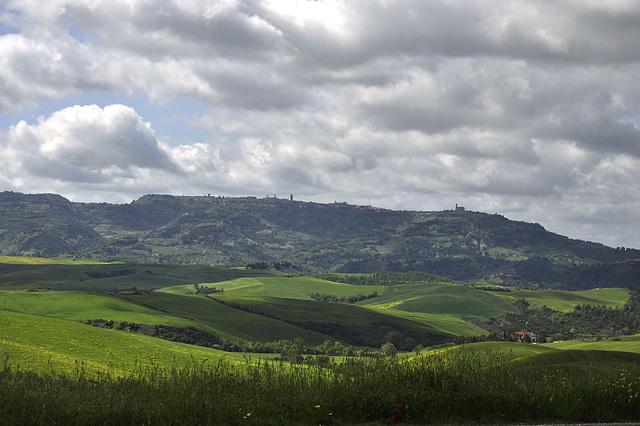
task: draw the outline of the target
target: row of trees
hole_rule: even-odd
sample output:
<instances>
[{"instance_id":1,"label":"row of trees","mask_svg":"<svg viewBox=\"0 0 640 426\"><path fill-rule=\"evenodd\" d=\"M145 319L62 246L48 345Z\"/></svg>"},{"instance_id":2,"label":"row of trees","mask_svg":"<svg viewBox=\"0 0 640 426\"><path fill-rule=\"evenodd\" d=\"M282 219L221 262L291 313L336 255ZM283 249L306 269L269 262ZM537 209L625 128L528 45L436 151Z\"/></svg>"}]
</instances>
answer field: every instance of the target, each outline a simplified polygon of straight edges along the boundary
<instances>
[{"instance_id":1,"label":"row of trees","mask_svg":"<svg viewBox=\"0 0 640 426\"><path fill-rule=\"evenodd\" d=\"M213 294L217 293L224 292L224 289L219 289L215 287L200 286L199 284L195 284L194 287L196 289L195 294L202 294L204 295L209 294Z\"/></svg>"},{"instance_id":2,"label":"row of trees","mask_svg":"<svg viewBox=\"0 0 640 426\"><path fill-rule=\"evenodd\" d=\"M311 298L319 302L330 303L343 303L352 304L360 301L370 299L378 296L377 290L372 293L370 294L362 294L354 295L339 297L334 295L326 294L315 293L310 295Z\"/></svg>"},{"instance_id":3,"label":"row of trees","mask_svg":"<svg viewBox=\"0 0 640 426\"><path fill-rule=\"evenodd\" d=\"M385 343L380 351L372 351L367 348L356 348L344 345L338 341L326 340L322 345L310 346L301 337L293 340L284 339L272 342L262 342L244 341L232 342L214 334L191 327L176 327L158 324L154 325L149 325L123 321L119 322L101 319L86 320L85 323L96 327L120 330L138 333L171 341L207 347L230 352L263 353L274 353L280 355L278 359L296 363L302 363L320 365L324 367L329 367L333 365L333 360L329 357L344 356L358 356L362 357L391 356L397 353L394 345L390 342ZM395 336L389 336L392 340Z\"/></svg>"},{"instance_id":4,"label":"row of trees","mask_svg":"<svg viewBox=\"0 0 640 426\"><path fill-rule=\"evenodd\" d=\"M383 270L371 274L353 275L322 274L316 275L317 278L340 283L355 285L381 285L385 286L419 282L425 282L429 283L438 282L451 282L452 280L444 277L423 272L414 271L408 272L400 272Z\"/></svg>"},{"instance_id":5,"label":"row of trees","mask_svg":"<svg viewBox=\"0 0 640 426\"><path fill-rule=\"evenodd\" d=\"M262 261L258 262L250 263L246 266L246 269L255 270L260 270L275 269L279 271L287 271L292 270L299 271L300 269L298 266L286 261L278 262L271 262Z\"/></svg>"},{"instance_id":6,"label":"row of trees","mask_svg":"<svg viewBox=\"0 0 640 426\"><path fill-rule=\"evenodd\" d=\"M132 332L171 341L213 348L218 348L226 343L220 336L190 326L186 327L177 327L159 324L152 325L140 324L126 321L118 322L110 320L98 319L94 320L87 320L86 323L95 327L107 328Z\"/></svg>"}]
</instances>

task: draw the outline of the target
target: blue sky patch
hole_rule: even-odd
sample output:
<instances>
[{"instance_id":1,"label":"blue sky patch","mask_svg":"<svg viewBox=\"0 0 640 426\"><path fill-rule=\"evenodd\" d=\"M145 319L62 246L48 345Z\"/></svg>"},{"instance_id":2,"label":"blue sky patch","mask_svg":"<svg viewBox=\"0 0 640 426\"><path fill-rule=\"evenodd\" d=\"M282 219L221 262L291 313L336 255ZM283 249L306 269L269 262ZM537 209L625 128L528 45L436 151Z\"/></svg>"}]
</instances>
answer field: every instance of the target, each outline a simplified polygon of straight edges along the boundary
<instances>
[{"instance_id":1,"label":"blue sky patch","mask_svg":"<svg viewBox=\"0 0 640 426\"><path fill-rule=\"evenodd\" d=\"M6 22L8 21L16 21L20 16L20 12L18 11L7 9L4 6L0 5L0 36L8 34L16 34L20 33L18 25L11 25ZM11 18L8 17L11 16Z\"/></svg>"},{"instance_id":2,"label":"blue sky patch","mask_svg":"<svg viewBox=\"0 0 640 426\"><path fill-rule=\"evenodd\" d=\"M102 108L112 104L122 104L132 107L145 122L150 122L158 137L165 136L170 138L176 145L185 142L200 142L206 139L207 134L203 129L187 125L186 121L205 112L207 108L201 103L192 99L180 99L165 105L153 105L148 102L146 96L138 94L129 97L109 92L96 90L74 95L69 95L57 101L45 102L40 103L37 108L26 110L16 114L0 115L0 130L8 130L11 125L15 125L20 121L25 121L30 124L35 124L39 116L48 117L55 112L76 105L97 105Z\"/></svg>"}]
</instances>

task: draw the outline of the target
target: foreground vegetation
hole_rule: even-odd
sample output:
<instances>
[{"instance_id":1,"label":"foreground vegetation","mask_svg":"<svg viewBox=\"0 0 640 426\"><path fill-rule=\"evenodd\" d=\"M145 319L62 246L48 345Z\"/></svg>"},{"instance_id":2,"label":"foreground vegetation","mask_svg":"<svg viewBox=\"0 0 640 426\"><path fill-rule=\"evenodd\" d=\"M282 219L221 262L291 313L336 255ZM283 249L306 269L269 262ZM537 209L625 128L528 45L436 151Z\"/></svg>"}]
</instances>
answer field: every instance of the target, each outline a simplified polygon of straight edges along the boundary
<instances>
[{"instance_id":1,"label":"foreground vegetation","mask_svg":"<svg viewBox=\"0 0 640 426\"><path fill-rule=\"evenodd\" d=\"M151 369L117 377L106 375L95 377L80 369L70 373L51 373L43 375L17 371L8 366L0 369L0 416L6 423L123 424L287 424L430 423L587 422L636 421L640 419L638 400L640 393L640 355L629 353L540 349L528 356L516 358L512 350L526 345L501 346L499 351L490 345L483 344L426 353L409 359L397 357L349 360L330 369L264 361L233 366L222 360L212 364L195 362L181 367Z\"/></svg>"}]
</instances>

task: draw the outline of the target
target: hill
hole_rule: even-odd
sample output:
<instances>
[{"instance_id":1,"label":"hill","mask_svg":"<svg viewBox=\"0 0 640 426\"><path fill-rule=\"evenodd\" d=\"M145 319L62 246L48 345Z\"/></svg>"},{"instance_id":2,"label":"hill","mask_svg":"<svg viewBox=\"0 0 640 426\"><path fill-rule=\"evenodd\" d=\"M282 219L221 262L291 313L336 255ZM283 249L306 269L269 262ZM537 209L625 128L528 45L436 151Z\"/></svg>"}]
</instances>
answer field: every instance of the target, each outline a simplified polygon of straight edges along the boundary
<instances>
[{"instance_id":1,"label":"hill","mask_svg":"<svg viewBox=\"0 0 640 426\"><path fill-rule=\"evenodd\" d=\"M223 357L228 361L239 364L247 361L240 355L197 346L168 341L123 331L102 329L82 324L76 322L11 312L0 311L0 357L6 365L18 366L30 371L76 375L101 373L116 376L161 370L183 367L190 364L207 362L214 364Z\"/></svg>"},{"instance_id":2,"label":"hill","mask_svg":"<svg viewBox=\"0 0 640 426\"><path fill-rule=\"evenodd\" d=\"M424 346L462 338L477 339L508 339L506 334L525 329L535 331L541 339L560 339L630 334L638 330L638 290L632 291L632 298L628 289L608 288L580 291L542 290L526 290L464 284L422 273L381 272L374 274L322 274L326 279L307 276L287 276L276 270L223 269L199 265L74 264L53 264L37 258L25 258L35 263L0 264L0 309L83 322L98 320L179 327L191 327L217 335L230 342L269 342L300 337L313 346L328 340L338 340L345 344L379 346L392 338L398 347L410 349L417 344Z\"/></svg>"},{"instance_id":3,"label":"hill","mask_svg":"<svg viewBox=\"0 0 640 426\"><path fill-rule=\"evenodd\" d=\"M265 271L253 271L242 269L225 269L202 265L125 264L74 263L69 264L43 263L0 263L0 288L8 290L33 289L70 290L98 292L115 292L123 290L133 290L156 289L183 284L212 283L246 277L257 277L271 275Z\"/></svg>"},{"instance_id":4,"label":"hill","mask_svg":"<svg viewBox=\"0 0 640 426\"><path fill-rule=\"evenodd\" d=\"M184 197L157 195L145 196L129 204L75 203L55 194L23 194L3 191L0 195L0 255L50 257L70 253L99 260L118 260L128 262L187 264L201 263L230 267L244 266L256 262L287 262L312 272L372 272L380 270L422 271L464 281L482 280L494 284L582 289L600 286L625 287L636 283L639 275L640 250L608 247L601 244L570 239L547 231L540 225L509 220L501 215L467 211L441 211L435 212L397 211L340 203L324 204L273 198L258 199L253 197L235 198L208 196Z\"/></svg>"}]
</instances>

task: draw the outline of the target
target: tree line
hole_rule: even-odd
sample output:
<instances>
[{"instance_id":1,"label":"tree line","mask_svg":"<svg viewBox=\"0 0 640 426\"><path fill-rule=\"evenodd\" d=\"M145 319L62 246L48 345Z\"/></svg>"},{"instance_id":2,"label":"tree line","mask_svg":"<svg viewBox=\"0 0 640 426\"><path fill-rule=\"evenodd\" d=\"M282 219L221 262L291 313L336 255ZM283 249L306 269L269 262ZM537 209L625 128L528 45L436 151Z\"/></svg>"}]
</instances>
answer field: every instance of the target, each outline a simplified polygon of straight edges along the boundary
<instances>
[{"instance_id":1,"label":"tree line","mask_svg":"<svg viewBox=\"0 0 640 426\"><path fill-rule=\"evenodd\" d=\"M300 337L293 340L284 339L271 342L238 341L234 342L222 338L216 334L197 329L191 326L183 327L177 327L159 324L150 325L124 321L120 322L111 320L97 319L84 321L84 323L95 327L127 331L176 342L200 346L230 352L280 354L277 359L289 361L293 363L302 363L327 367L333 366L333 360L329 357L342 356L366 356L371 357L387 355L389 348L385 351L373 351L366 348L356 348L344 345L338 341L326 340L322 345L310 346Z\"/></svg>"},{"instance_id":2,"label":"tree line","mask_svg":"<svg viewBox=\"0 0 640 426\"><path fill-rule=\"evenodd\" d=\"M311 298L319 302L328 303L343 303L352 304L360 301L370 299L378 296L377 290L370 294L361 294L339 297L334 295L326 294L315 293L310 295Z\"/></svg>"},{"instance_id":3,"label":"tree line","mask_svg":"<svg viewBox=\"0 0 640 426\"><path fill-rule=\"evenodd\" d=\"M514 302L519 312L505 314L481 326L493 331L489 336L482 336L468 337L465 341L502 340L508 340L510 333L518 331L527 331L536 333L538 337L538 342L543 343L547 341L568 340L579 338L593 338L616 337L637 334L640 330L640 287L630 289L630 297L622 308L587 304L577 305L571 312L561 312L553 310L545 306L539 307L533 307L524 299L519 299Z\"/></svg>"},{"instance_id":4,"label":"tree line","mask_svg":"<svg viewBox=\"0 0 640 426\"><path fill-rule=\"evenodd\" d=\"M421 282L431 283L442 282L454 282L451 279L440 276L418 271L405 272L387 271L379 271L371 274L347 274L343 275L333 274L317 274L316 278L334 282L355 285L381 285L385 286Z\"/></svg>"}]
</instances>

